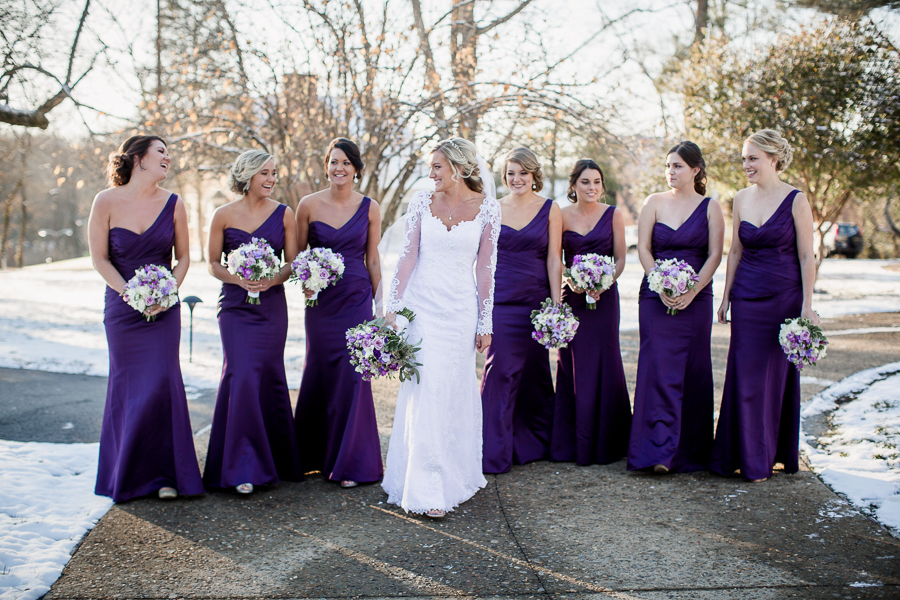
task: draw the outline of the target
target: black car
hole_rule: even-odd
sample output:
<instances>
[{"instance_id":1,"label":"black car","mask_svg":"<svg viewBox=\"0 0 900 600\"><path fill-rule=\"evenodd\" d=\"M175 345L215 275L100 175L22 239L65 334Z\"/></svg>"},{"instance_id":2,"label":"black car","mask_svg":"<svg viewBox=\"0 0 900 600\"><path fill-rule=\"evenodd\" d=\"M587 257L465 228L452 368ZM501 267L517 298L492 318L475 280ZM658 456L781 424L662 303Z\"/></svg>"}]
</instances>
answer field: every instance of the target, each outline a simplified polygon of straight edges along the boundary
<instances>
[{"instance_id":1,"label":"black car","mask_svg":"<svg viewBox=\"0 0 900 600\"><path fill-rule=\"evenodd\" d=\"M834 247L830 250L829 254L834 255L842 255L851 259L856 258L863 251L863 237L857 225L850 223L837 223L834 240Z\"/></svg>"}]
</instances>

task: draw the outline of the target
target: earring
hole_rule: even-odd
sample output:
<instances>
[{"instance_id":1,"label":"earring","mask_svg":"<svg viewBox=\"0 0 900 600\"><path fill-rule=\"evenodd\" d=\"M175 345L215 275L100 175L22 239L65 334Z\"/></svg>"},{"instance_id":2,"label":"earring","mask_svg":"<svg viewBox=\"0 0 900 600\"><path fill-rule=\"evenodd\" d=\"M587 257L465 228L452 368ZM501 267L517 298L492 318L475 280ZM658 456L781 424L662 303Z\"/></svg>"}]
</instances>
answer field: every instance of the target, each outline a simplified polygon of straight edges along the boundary
<instances>
[{"instance_id":1,"label":"earring","mask_svg":"<svg viewBox=\"0 0 900 600\"><path fill-rule=\"evenodd\" d=\"M532 185L532 189L534 192L537 188L536 183L533 183Z\"/></svg>"},{"instance_id":2,"label":"earring","mask_svg":"<svg viewBox=\"0 0 900 600\"><path fill-rule=\"evenodd\" d=\"M359 181L359 177L358 174L355 174L354 177L354 182L358 182Z\"/></svg>"},{"instance_id":3,"label":"earring","mask_svg":"<svg viewBox=\"0 0 900 600\"><path fill-rule=\"evenodd\" d=\"M142 171L146 171L147 170L144 166L142 162L143 161L139 162L139 166Z\"/></svg>"}]
</instances>

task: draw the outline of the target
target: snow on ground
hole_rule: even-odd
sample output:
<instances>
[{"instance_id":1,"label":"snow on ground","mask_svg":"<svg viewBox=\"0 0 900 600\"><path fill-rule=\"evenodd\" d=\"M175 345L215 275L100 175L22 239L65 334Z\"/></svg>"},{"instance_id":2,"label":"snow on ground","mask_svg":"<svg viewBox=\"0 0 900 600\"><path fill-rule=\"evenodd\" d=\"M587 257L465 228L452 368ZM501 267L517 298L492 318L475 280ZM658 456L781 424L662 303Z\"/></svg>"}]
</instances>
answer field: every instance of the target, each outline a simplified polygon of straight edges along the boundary
<instances>
[{"instance_id":1,"label":"snow on ground","mask_svg":"<svg viewBox=\"0 0 900 600\"><path fill-rule=\"evenodd\" d=\"M13 271L0 272L0 367L21 368L59 372L105 375L109 372L105 334L102 321L104 284L87 257ZM896 311L900 305L900 272L884 269L892 261L828 259L821 268L814 305L823 317L870 312ZM181 308L183 328L181 349L182 365L186 385L199 389L217 388L222 366L222 352L215 312L220 285L198 260L192 267L181 289L182 298L195 294L204 301L195 307L193 362L188 362L190 314L186 305ZM304 299L299 287L287 283L289 325L285 359L288 380L292 389L299 386L305 356ZM621 301L621 329L625 331L638 329L638 292L643 272L636 255L629 254L625 270L619 281ZM720 304L725 278L724 260L714 279L715 309Z\"/></svg>"},{"instance_id":2,"label":"snow on ground","mask_svg":"<svg viewBox=\"0 0 900 600\"><path fill-rule=\"evenodd\" d=\"M801 449L806 453L815 472L834 490L846 496L852 504L894 530L900 533L900 426L900 361L857 373L819 393L802 409L801 418L806 419L830 412L830 428L827 434L817 439L801 433Z\"/></svg>"},{"instance_id":3,"label":"snow on ground","mask_svg":"<svg viewBox=\"0 0 900 600\"><path fill-rule=\"evenodd\" d=\"M93 494L96 475L99 444L72 444L28 443L0 441L0 462L3 466L2 485L0 489L0 600L32 600L42 597L59 576L78 542L112 506L112 500Z\"/></svg>"}]
</instances>

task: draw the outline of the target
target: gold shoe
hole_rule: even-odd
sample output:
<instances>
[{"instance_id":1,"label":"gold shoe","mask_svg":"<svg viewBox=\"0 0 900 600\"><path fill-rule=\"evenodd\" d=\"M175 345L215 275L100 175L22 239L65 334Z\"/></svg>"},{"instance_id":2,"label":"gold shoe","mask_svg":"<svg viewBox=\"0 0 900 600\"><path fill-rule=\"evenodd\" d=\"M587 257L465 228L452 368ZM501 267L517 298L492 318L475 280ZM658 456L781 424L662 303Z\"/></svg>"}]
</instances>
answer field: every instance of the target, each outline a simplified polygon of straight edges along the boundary
<instances>
[{"instance_id":1,"label":"gold shoe","mask_svg":"<svg viewBox=\"0 0 900 600\"><path fill-rule=\"evenodd\" d=\"M441 519L445 517L447 511L436 509L431 509L425 513L429 518L434 519Z\"/></svg>"},{"instance_id":2,"label":"gold shoe","mask_svg":"<svg viewBox=\"0 0 900 600\"><path fill-rule=\"evenodd\" d=\"M253 484L249 483L244 483L235 487L236 493L245 494L249 494L253 492L254 488Z\"/></svg>"},{"instance_id":3,"label":"gold shoe","mask_svg":"<svg viewBox=\"0 0 900 600\"><path fill-rule=\"evenodd\" d=\"M662 464L657 464L652 467L654 468L653 469L654 473L661 474L666 474L669 472L669 468Z\"/></svg>"},{"instance_id":4,"label":"gold shoe","mask_svg":"<svg viewBox=\"0 0 900 600\"><path fill-rule=\"evenodd\" d=\"M340 482L340 487L343 488L351 488L359 486L358 482L351 480L343 480L341 481Z\"/></svg>"},{"instance_id":5,"label":"gold shoe","mask_svg":"<svg viewBox=\"0 0 900 600\"><path fill-rule=\"evenodd\" d=\"M167 500L178 498L178 494L177 490L171 487L163 487L158 490L158 496L160 499Z\"/></svg>"}]
</instances>

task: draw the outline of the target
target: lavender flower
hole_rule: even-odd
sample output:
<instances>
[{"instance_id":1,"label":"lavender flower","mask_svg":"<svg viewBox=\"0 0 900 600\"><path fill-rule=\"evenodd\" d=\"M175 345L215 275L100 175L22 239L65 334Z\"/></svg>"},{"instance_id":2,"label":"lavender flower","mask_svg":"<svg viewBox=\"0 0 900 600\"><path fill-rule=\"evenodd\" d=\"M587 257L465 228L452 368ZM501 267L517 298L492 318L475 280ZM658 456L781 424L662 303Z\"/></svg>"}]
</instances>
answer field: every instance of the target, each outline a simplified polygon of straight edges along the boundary
<instances>
[{"instance_id":1,"label":"lavender flower","mask_svg":"<svg viewBox=\"0 0 900 600\"><path fill-rule=\"evenodd\" d=\"M685 294L690 290L694 290L699 277L691 266L687 262L674 259L657 260L653 268L647 277L649 289L656 293L663 293L672 298ZM667 313L673 315L677 314L679 310L672 308L667 308Z\"/></svg>"},{"instance_id":2,"label":"lavender flower","mask_svg":"<svg viewBox=\"0 0 900 600\"><path fill-rule=\"evenodd\" d=\"M570 306L564 303L555 304L548 297L541 305L541 309L532 311L531 320L535 330L532 334L532 338L548 349L565 347L573 339L579 325L579 321L574 315Z\"/></svg>"},{"instance_id":3,"label":"lavender flower","mask_svg":"<svg viewBox=\"0 0 900 600\"><path fill-rule=\"evenodd\" d=\"M226 265L229 272L244 280L257 281L278 276L280 272L280 260L276 257L273 249L264 238L253 237L250 242L241 245L229 253L226 259ZM259 292L248 292L245 302L252 304L260 304Z\"/></svg>"},{"instance_id":4,"label":"lavender flower","mask_svg":"<svg viewBox=\"0 0 900 600\"><path fill-rule=\"evenodd\" d=\"M801 318L787 319L780 329L779 341L789 361L800 371L807 365L815 365L819 359L824 358L826 354L826 346L828 342L820 327L814 325L807 319Z\"/></svg>"},{"instance_id":5,"label":"lavender flower","mask_svg":"<svg viewBox=\"0 0 900 600\"><path fill-rule=\"evenodd\" d=\"M421 348L416 344L411 344L406 337L386 324L385 319L376 319L361 324L348 330L345 334L352 364L357 372L361 373L363 380L368 381L376 377L399 375L399 381L411 380L414 375L418 384L420 379L418 369L421 364L416 362L416 354ZM410 309L404 309L399 313L411 322L416 317Z\"/></svg>"},{"instance_id":6,"label":"lavender flower","mask_svg":"<svg viewBox=\"0 0 900 600\"><path fill-rule=\"evenodd\" d=\"M612 257L591 253L574 256L572 266L566 269L565 276L571 280L576 287L586 290L597 291L603 291L610 288L615 280L616 265ZM586 293L586 301L588 309L596 309L596 300Z\"/></svg>"},{"instance_id":7,"label":"lavender flower","mask_svg":"<svg viewBox=\"0 0 900 600\"><path fill-rule=\"evenodd\" d=\"M329 248L320 247L306 250L298 254L292 264L292 272L291 281L300 282L305 289L313 291L314 295L306 300L306 306L316 306L319 292L334 284L342 277L345 267L342 255L334 252Z\"/></svg>"}]
</instances>

